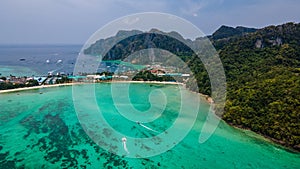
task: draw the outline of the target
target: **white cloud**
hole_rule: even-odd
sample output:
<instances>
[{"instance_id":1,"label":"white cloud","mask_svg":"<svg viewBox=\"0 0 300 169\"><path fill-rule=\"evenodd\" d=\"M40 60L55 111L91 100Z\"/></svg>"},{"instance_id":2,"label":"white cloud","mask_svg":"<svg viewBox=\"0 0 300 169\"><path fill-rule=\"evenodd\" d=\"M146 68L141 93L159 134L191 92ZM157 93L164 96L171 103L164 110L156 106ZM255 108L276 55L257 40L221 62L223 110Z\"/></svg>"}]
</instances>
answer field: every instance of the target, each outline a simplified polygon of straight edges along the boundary
<instances>
[{"instance_id":1,"label":"white cloud","mask_svg":"<svg viewBox=\"0 0 300 169\"><path fill-rule=\"evenodd\" d=\"M189 0L185 0L187 1L183 1L185 2L180 9L180 10L183 15L196 16L197 16L197 13L203 8L207 5L207 1L201 1L197 2Z\"/></svg>"},{"instance_id":2,"label":"white cloud","mask_svg":"<svg viewBox=\"0 0 300 169\"><path fill-rule=\"evenodd\" d=\"M212 6L217 5L219 6L223 4L224 2L224 0L185 0L183 1L179 1L181 2L179 10L182 15L193 16L195 17L199 15L200 12L201 14L203 10Z\"/></svg>"}]
</instances>

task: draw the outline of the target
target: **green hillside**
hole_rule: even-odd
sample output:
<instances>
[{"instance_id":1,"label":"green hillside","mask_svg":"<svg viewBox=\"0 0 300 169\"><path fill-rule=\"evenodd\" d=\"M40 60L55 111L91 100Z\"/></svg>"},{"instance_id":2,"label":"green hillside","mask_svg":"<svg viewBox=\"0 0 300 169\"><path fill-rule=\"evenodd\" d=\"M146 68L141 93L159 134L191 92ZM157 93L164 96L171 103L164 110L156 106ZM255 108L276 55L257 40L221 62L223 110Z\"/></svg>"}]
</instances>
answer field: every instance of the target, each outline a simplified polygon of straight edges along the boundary
<instances>
[{"instance_id":1,"label":"green hillside","mask_svg":"<svg viewBox=\"0 0 300 169\"><path fill-rule=\"evenodd\" d=\"M260 133L269 137L273 140L282 144L300 150L300 54L300 24L289 23L279 26L271 26L261 29L256 32L240 37L230 39L230 42L223 46L219 51L220 56L224 66L226 73L228 88L226 107L223 119L231 124L250 129L256 132ZM215 44L219 43L216 40Z\"/></svg>"},{"instance_id":2,"label":"green hillside","mask_svg":"<svg viewBox=\"0 0 300 169\"><path fill-rule=\"evenodd\" d=\"M224 67L227 81L227 99L225 108L225 112L222 118L227 122L233 125L249 129L268 137L274 141L300 151L300 24L288 23L277 26L271 26L256 30L258 29L240 27L234 28L223 26L209 37L218 52ZM116 45L104 56L101 52L106 51L101 48L111 41L114 37L104 40L100 40L84 51L87 54L98 55L102 55L105 60L117 60L126 58L129 54L143 49L152 48L157 48L167 50L181 58L189 67L193 72L197 80L200 93L211 95L210 82L207 73L200 59L183 43L169 36L168 33L160 34L156 34L152 32L132 36L121 41ZM186 40L186 44L200 45L203 49L201 54L205 55L207 48L203 38L199 38L194 41ZM191 90L195 90L188 82L187 85ZM178 34L172 32L176 37L183 38Z\"/></svg>"}]
</instances>

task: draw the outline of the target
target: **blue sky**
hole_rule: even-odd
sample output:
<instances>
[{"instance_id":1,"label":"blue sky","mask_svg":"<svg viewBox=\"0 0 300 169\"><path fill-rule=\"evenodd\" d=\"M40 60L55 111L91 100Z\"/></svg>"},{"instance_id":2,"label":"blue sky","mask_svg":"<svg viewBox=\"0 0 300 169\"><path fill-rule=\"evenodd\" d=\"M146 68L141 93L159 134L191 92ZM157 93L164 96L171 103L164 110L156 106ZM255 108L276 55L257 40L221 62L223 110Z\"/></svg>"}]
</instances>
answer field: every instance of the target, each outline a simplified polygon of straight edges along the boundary
<instances>
[{"instance_id":1,"label":"blue sky","mask_svg":"<svg viewBox=\"0 0 300 169\"><path fill-rule=\"evenodd\" d=\"M61 43L82 44L97 30L109 22L123 16L139 12L161 12L173 14L186 19L195 25L206 34L211 34L222 25L237 26L243 26L260 28L269 25L274 25L289 22L300 22L300 0L0 0L0 44L22 44L26 43L33 44L44 44Z\"/></svg>"}]
</instances>

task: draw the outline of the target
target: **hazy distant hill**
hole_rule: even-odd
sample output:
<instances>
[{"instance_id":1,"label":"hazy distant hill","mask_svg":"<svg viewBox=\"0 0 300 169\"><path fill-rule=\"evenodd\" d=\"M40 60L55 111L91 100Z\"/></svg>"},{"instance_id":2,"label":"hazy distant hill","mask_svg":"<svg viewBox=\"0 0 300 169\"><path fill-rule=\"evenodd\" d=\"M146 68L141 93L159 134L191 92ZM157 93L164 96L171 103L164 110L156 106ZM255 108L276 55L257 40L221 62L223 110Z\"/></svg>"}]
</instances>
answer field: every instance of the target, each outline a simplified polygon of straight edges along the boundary
<instances>
[{"instance_id":1,"label":"hazy distant hill","mask_svg":"<svg viewBox=\"0 0 300 169\"><path fill-rule=\"evenodd\" d=\"M208 37L214 40L224 39L225 38L229 38L235 36L239 36L244 35L248 33L251 33L257 31L257 29L253 28L248 28L240 26L239 26L235 28L223 25L210 36Z\"/></svg>"},{"instance_id":2,"label":"hazy distant hill","mask_svg":"<svg viewBox=\"0 0 300 169\"><path fill-rule=\"evenodd\" d=\"M222 48L222 47L234 38L240 37L246 35L246 34L255 32L259 29L252 28L248 28L240 26L239 26L235 28L223 25L211 35L207 37L214 43L215 48L218 49Z\"/></svg>"},{"instance_id":3,"label":"hazy distant hill","mask_svg":"<svg viewBox=\"0 0 300 169\"><path fill-rule=\"evenodd\" d=\"M208 37L216 48L222 61L225 70L227 81L227 97L225 113L223 119L229 123L240 127L247 128L264 135L281 144L295 149L300 150L300 25L293 23L286 23L286 24L275 26L269 26L261 29L257 29L241 27L234 28L223 26L210 36ZM167 50L179 56L190 68L194 73L198 83L200 93L210 94L210 83L206 72L202 63L188 47L171 36L168 33L156 34L154 30L147 33L133 36L126 39L120 42L111 49L103 58L112 60L125 58L132 52L148 48L158 48ZM118 36L123 33L135 33L134 32L121 32L115 37L98 41L85 51L86 54L98 55L103 53L105 44L113 39L116 40ZM205 51L204 38L199 38L195 41L185 40L186 44L195 45L200 45ZM182 38L178 33L172 32L173 35Z\"/></svg>"},{"instance_id":4,"label":"hazy distant hill","mask_svg":"<svg viewBox=\"0 0 300 169\"><path fill-rule=\"evenodd\" d=\"M105 39L101 39L97 41L84 51L85 54L96 55L102 55L104 60L112 60L123 59L134 52L140 50L150 48L156 48L165 49L174 52L178 54L181 52L189 52L189 56L191 54L191 50L183 43L175 39L176 38L180 39L183 41L185 41L181 35L176 32L170 32L168 33L162 32L156 29L152 29L149 31L144 33L138 30L126 31L121 30L115 36ZM124 37L128 37L125 40Z\"/></svg>"}]
</instances>

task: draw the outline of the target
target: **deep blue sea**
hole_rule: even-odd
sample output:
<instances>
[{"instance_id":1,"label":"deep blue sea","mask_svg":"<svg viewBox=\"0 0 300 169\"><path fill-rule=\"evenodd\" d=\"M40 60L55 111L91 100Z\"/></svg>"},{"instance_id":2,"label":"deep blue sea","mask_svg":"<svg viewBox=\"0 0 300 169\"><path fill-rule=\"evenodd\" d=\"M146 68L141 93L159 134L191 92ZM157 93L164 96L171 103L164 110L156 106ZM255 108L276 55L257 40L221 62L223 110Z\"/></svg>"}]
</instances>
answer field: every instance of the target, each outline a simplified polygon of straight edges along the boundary
<instances>
[{"instance_id":1,"label":"deep blue sea","mask_svg":"<svg viewBox=\"0 0 300 169\"><path fill-rule=\"evenodd\" d=\"M17 76L47 75L51 71L54 73L63 72L70 75L73 71L74 64L76 63L76 59L81 49L82 45L0 45L0 72L1 76L8 76L11 74Z\"/></svg>"}]
</instances>

